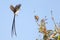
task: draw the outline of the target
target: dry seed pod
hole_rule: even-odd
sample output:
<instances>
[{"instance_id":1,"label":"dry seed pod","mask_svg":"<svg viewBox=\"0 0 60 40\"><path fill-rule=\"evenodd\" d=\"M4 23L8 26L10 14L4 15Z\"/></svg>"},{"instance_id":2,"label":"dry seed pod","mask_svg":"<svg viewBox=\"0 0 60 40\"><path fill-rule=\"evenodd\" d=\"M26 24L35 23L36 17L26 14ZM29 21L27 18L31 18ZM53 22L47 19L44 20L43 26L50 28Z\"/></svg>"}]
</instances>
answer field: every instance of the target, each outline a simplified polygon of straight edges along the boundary
<instances>
[{"instance_id":1,"label":"dry seed pod","mask_svg":"<svg viewBox=\"0 0 60 40\"><path fill-rule=\"evenodd\" d=\"M36 21L38 21L39 20L39 16L35 16Z\"/></svg>"}]
</instances>

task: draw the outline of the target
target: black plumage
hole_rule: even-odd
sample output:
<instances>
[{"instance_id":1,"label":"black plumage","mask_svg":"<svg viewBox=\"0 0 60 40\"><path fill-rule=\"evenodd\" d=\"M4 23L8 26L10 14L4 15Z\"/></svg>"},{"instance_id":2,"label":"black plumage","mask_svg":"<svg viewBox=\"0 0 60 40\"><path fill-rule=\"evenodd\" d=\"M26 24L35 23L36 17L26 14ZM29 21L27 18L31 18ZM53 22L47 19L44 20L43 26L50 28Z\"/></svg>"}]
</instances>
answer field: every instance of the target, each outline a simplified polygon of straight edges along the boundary
<instances>
[{"instance_id":1,"label":"black plumage","mask_svg":"<svg viewBox=\"0 0 60 40\"><path fill-rule=\"evenodd\" d=\"M10 7L11 10L13 11L14 15L12 26L11 36L13 36L14 33L17 37L17 35L15 25L15 15L16 17L15 13L20 9L21 5L22 4L19 4L14 7L12 4Z\"/></svg>"},{"instance_id":2,"label":"black plumage","mask_svg":"<svg viewBox=\"0 0 60 40\"><path fill-rule=\"evenodd\" d=\"M10 7L11 10L15 13L20 9L21 5L22 4L19 4L14 7L12 4Z\"/></svg>"}]
</instances>

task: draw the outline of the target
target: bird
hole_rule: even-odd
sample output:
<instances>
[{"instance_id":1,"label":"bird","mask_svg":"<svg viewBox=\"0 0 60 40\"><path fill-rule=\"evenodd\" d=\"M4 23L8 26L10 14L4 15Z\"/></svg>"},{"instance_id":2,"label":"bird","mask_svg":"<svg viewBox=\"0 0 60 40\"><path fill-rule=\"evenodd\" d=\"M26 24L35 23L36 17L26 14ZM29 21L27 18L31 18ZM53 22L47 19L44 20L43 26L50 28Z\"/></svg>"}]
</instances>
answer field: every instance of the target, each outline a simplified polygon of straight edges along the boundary
<instances>
[{"instance_id":1,"label":"bird","mask_svg":"<svg viewBox=\"0 0 60 40\"><path fill-rule=\"evenodd\" d=\"M12 4L10 7L10 8L16 16L17 14L18 13L20 8L21 8L21 4L16 5L15 8Z\"/></svg>"},{"instance_id":2,"label":"bird","mask_svg":"<svg viewBox=\"0 0 60 40\"><path fill-rule=\"evenodd\" d=\"M21 8L21 4L16 5L15 7L12 5L10 5L10 8L14 14L13 22L12 25L12 29L11 34L12 36L15 32L15 35L17 35L15 25L15 17L18 13L20 8Z\"/></svg>"}]
</instances>

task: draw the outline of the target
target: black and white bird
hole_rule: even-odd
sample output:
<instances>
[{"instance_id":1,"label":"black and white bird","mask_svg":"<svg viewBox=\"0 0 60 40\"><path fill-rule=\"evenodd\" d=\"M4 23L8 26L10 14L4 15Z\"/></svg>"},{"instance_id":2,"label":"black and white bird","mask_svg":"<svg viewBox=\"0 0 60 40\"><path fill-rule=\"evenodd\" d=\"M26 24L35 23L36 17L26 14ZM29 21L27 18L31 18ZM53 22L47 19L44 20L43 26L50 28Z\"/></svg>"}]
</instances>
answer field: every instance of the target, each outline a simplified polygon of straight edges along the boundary
<instances>
[{"instance_id":1,"label":"black and white bird","mask_svg":"<svg viewBox=\"0 0 60 40\"><path fill-rule=\"evenodd\" d=\"M21 8L21 4L16 5L15 8L12 4L10 7L10 8L16 16L17 14L18 13L20 8Z\"/></svg>"},{"instance_id":2,"label":"black and white bird","mask_svg":"<svg viewBox=\"0 0 60 40\"><path fill-rule=\"evenodd\" d=\"M15 16L18 15L19 9L21 8L21 4L16 5L15 8L12 4L10 7L11 10L13 11L14 15L12 26L11 36L13 36L14 33L17 37L17 35L15 25Z\"/></svg>"}]
</instances>

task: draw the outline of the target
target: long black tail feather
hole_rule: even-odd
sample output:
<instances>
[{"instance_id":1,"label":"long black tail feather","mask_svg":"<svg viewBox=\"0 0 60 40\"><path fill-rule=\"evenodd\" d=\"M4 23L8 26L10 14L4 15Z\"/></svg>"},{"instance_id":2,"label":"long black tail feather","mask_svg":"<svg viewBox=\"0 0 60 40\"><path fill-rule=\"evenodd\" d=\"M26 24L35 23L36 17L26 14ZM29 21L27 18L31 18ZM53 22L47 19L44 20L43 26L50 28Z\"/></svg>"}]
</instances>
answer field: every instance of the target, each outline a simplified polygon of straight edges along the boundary
<instances>
[{"instance_id":1,"label":"long black tail feather","mask_svg":"<svg viewBox=\"0 0 60 40\"><path fill-rule=\"evenodd\" d=\"M12 37L14 33L16 37L17 36L16 32L15 23L15 15L14 15L12 27L11 35Z\"/></svg>"}]
</instances>

